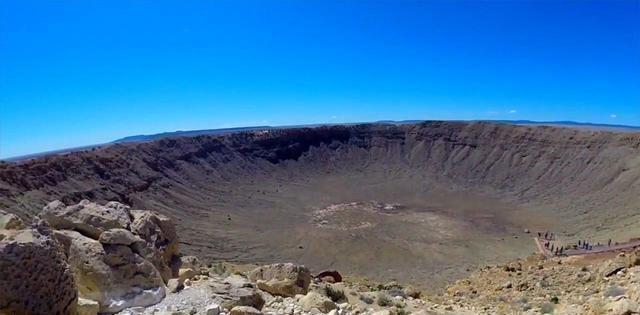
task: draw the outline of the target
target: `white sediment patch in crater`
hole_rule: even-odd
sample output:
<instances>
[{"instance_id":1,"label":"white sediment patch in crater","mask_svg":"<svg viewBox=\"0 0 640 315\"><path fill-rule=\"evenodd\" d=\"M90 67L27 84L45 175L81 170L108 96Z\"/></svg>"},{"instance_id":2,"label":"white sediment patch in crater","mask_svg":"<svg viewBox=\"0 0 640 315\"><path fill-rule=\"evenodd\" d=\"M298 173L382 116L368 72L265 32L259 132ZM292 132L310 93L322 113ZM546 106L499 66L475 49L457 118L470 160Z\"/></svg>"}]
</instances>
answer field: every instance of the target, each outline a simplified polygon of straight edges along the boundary
<instances>
[{"instance_id":1,"label":"white sediment patch in crater","mask_svg":"<svg viewBox=\"0 0 640 315\"><path fill-rule=\"evenodd\" d=\"M399 204L390 204L373 201L367 202L353 202L349 203L333 204L326 207L314 210L312 214L312 223L317 227L326 229L343 230L355 230L371 228L377 225L376 221L382 216L392 215L396 212L404 208Z\"/></svg>"}]
</instances>

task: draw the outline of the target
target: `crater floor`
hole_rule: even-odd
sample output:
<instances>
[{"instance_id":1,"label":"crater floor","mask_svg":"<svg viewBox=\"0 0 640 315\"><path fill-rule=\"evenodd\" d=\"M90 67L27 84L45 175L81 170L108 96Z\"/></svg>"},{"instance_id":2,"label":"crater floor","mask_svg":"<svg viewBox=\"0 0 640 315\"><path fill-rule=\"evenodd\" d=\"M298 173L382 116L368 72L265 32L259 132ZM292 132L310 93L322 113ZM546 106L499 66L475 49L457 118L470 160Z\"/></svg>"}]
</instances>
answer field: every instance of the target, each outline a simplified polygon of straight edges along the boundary
<instances>
[{"instance_id":1,"label":"crater floor","mask_svg":"<svg viewBox=\"0 0 640 315\"><path fill-rule=\"evenodd\" d=\"M430 288L439 287L482 264L499 262L531 253L535 248L530 236L523 231L551 229L554 222L543 215L491 197L479 192L454 190L419 176L392 175L372 170L365 172L339 172L304 178L281 178L273 175L270 180L240 183L228 194L211 196L210 211L207 216L197 220L189 220L189 229L184 238L188 241L187 253L200 255L206 260L221 260L221 251L228 255L223 259L250 262L262 262L293 261L305 264L315 270L335 269L380 280L395 279Z\"/></svg>"}]
</instances>

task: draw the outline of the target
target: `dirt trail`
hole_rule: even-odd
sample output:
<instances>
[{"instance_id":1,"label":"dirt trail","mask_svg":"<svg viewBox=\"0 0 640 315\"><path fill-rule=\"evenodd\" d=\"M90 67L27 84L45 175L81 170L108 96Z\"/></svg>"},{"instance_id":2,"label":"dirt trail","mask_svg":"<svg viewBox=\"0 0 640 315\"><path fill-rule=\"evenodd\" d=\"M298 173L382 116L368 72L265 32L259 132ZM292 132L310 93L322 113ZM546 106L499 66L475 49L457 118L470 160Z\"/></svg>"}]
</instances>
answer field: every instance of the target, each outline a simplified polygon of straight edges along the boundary
<instances>
[{"instance_id":1,"label":"dirt trail","mask_svg":"<svg viewBox=\"0 0 640 315\"><path fill-rule=\"evenodd\" d=\"M604 253L623 252L631 252L640 247L640 239L631 240L626 242L609 245L593 245L590 249L578 248L574 249L572 248L564 250L561 255L556 255L549 249L544 246L545 240L534 237L534 241L536 245L537 251L547 257L560 256L578 256L600 254ZM557 247L561 245L556 244Z\"/></svg>"}]
</instances>

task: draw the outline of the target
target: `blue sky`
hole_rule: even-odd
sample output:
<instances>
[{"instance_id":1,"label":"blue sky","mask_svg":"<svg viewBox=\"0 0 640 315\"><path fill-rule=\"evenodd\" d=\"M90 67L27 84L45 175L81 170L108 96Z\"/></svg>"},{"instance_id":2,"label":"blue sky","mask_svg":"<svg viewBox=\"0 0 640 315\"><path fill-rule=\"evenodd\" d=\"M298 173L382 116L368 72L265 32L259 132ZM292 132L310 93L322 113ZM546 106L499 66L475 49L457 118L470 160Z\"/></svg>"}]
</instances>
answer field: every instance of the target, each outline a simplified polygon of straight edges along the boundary
<instances>
[{"instance_id":1,"label":"blue sky","mask_svg":"<svg viewBox=\"0 0 640 315\"><path fill-rule=\"evenodd\" d=\"M264 1L4 1L0 2L0 158L109 141L124 136L168 131L243 126L414 119L508 119L561 120L640 125L640 0L628 1Z\"/></svg>"}]
</instances>

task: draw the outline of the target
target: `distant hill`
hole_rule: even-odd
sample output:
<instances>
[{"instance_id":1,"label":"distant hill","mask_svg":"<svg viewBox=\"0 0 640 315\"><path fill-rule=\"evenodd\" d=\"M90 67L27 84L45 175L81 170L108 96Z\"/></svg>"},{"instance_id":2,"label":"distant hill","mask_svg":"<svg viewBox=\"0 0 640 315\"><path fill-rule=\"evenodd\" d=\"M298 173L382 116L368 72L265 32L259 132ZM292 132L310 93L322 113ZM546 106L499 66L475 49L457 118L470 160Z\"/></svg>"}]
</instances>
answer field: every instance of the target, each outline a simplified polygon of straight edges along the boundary
<instances>
[{"instance_id":1,"label":"distant hill","mask_svg":"<svg viewBox=\"0 0 640 315\"><path fill-rule=\"evenodd\" d=\"M609 131L628 132L640 132L640 126L634 126L614 124L605 124L591 123L568 121L544 121L542 122L526 120L494 120L489 122L499 123L520 125L541 126L547 126L564 127L571 128L588 129Z\"/></svg>"},{"instance_id":2,"label":"distant hill","mask_svg":"<svg viewBox=\"0 0 640 315\"><path fill-rule=\"evenodd\" d=\"M520 120L450 120L457 122L488 122L492 123L516 125L529 126L548 126L583 129L589 129L605 131L628 132L640 132L640 126L634 126L615 124L603 124L568 121L542 121ZM427 120L404 120L400 121L388 120L382 120L374 122L381 124L392 124L396 125L409 124L415 124L429 121Z\"/></svg>"},{"instance_id":3,"label":"distant hill","mask_svg":"<svg viewBox=\"0 0 640 315\"><path fill-rule=\"evenodd\" d=\"M146 135L138 135L130 136L115 140L113 143L147 142L164 138L175 137L190 137L202 135L219 135L232 133L237 132L255 131L258 130L272 129L275 127L267 126L253 126L249 127L240 127L232 128L212 129L198 130L166 132L156 134Z\"/></svg>"},{"instance_id":4,"label":"distant hill","mask_svg":"<svg viewBox=\"0 0 640 315\"><path fill-rule=\"evenodd\" d=\"M23 161L49 155L63 155L68 153L94 149L100 147L109 146L114 144L148 142L164 138L183 137L192 137L202 135L222 135L240 132L247 132L261 130L288 129L289 128L310 128L322 126L335 126L337 125L348 126L360 124L388 124L395 125L416 124L430 121L428 120L381 120L373 122L337 123L328 123L299 125L277 126L255 126L212 129L165 132L156 134L130 136L118 139L111 142L57 150L37 153L3 159L4 161L13 162ZM640 132L640 126L635 126L608 124L587 123L570 121L548 121L512 120L451 120L459 122L487 122L505 124L531 126L548 126L618 132Z\"/></svg>"}]
</instances>

